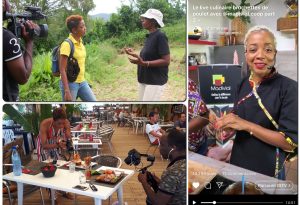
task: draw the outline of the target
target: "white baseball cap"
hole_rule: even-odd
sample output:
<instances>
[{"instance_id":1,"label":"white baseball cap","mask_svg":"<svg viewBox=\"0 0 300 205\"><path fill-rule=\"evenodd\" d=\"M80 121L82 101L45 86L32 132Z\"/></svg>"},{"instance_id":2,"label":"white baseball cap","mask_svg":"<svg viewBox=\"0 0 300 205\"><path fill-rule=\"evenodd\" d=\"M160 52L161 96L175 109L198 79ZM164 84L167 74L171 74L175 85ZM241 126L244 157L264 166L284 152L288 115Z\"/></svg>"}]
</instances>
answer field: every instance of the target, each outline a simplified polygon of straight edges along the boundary
<instances>
[{"instance_id":1,"label":"white baseball cap","mask_svg":"<svg viewBox=\"0 0 300 205\"><path fill-rule=\"evenodd\" d=\"M148 9L145 13L140 16L143 17L150 19L155 19L160 26L160 27L164 27L163 19L163 15L159 10L155 9Z\"/></svg>"}]
</instances>

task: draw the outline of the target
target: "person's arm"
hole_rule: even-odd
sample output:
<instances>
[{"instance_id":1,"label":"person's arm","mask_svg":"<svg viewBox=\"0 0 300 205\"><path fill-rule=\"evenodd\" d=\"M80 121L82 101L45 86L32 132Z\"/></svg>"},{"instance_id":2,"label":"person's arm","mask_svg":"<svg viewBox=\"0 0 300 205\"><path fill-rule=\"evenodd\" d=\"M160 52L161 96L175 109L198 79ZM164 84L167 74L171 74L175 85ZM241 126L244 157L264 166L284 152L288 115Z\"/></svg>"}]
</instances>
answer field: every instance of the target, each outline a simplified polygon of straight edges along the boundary
<instances>
[{"instance_id":1,"label":"person's arm","mask_svg":"<svg viewBox=\"0 0 300 205\"><path fill-rule=\"evenodd\" d=\"M230 158L233 145L233 140L229 140L226 144L226 146L225 147L221 146L209 147L206 155L211 158L221 161L229 161Z\"/></svg>"},{"instance_id":2,"label":"person's arm","mask_svg":"<svg viewBox=\"0 0 300 205\"><path fill-rule=\"evenodd\" d=\"M61 78L64 88L64 100L67 101L72 101L72 98L68 83L68 81L66 71L68 56L64 55L60 55L59 64L59 68L61 76Z\"/></svg>"},{"instance_id":3,"label":"person's arm","mask_svg":"<svg viewBox=\"0 0 300 205\"><path fill-rule=\"evenodd\" d=\"M64 126L66 132L65 135L66 133L66 138L71 139L71 128L69 120L66 119L65 122L66 120L65 124L65 128Z\"/></svg>"},{"instance_id":4,"label":"person's arm","mask_svg":"<svg viewBox=\"0 0 300 205\"><path fill-rule=\"evenodd\" d=\"M157 134L154 130L150 124L146 124L146 131L147 135L151 135L155 137L159 137L155 135L157 135Z\"/></svg>"},{"instance_id":5,"label":"person's arm","mask_svg":"<svg viewBox=\"0 0 300 205\"><path fill-rule=\"evenodd\" d=\"M229 114L224 116L224 117L217 119L216 128L219 129L234 129L236 130L249 132L251 134L255 137L263 141L268 144L281 148L282 150L286 150L288 151L293 150L293 148L286 140L284 136L280 133L279 132L268 129L256 124L249 121L243 119L232 113Z\"/></svg>"},{"instance_id":6,"label":"person's arm","mask_svg":"<svg viewBox=\"0 0 300 205\"><path fill-rule=\"evenodd\" d=\"M22 57L17 58L6 62L7 68L9 73L15 81L19 84L25 84L28 80L30 76L32 69L32 63L33 43L33 38L28 34L30 33L26 32L25 26L22 25L22 38L24 39L25 43L25 51ZM18 52L21 50L21 46L18 42L17 38L12 38L9 43L13 46L14 52ZM38 26L37 25L30 21L27 21L25 25L29 27L30 30Z\"/></svg>"},{"instance_id":7,"label":"person's arm","mask_svg":"<svg viewBox=\"0 0 300 205\"><path fill-rule=\"evenodd\" d=\"M190 120L188 125L189 132L196 132L204 127L209 123L208 114L202 117L199 116L199 117L194 118Z\"/></svg>"},{"instance_id":8,"label":"person's arm","mask_svg":"<svg viewBox=\"0 0 300 205\"><path fill-rule=\"evenodd\" d=\"M153 130L154 131L151 131L148 133L157 138L161 138L163 136L159 134Z\"/></svg>"},{"instance_id":9,"label":"person's arm","mask_svg":"<svg viewBox=\"0 0 300 205\"><path fill-rule=\"evenodd\" d=\"M174 195L164 193L160 191L159 190L156 194L152 189L150 185L149 185L147 181L147 176L145 172L145 174L139 173L138 178L138 179L141 183L146 194L152 203L152 205L164 205L168 204L173 196Z\"/></svg>"},{"instance_id":10,"label":"person's arm","mask_svg":"<svg viewBox=\"0 0 300 205\"><path fill-rule=\"evenodd\" d=\"M177 128L175 129L180 131L181 130L180 126L180 122L178 121L177 121L174 123L174 127Z\"/></svg>"},{"instance_id":11,"label":"person's arm","mask_svg":"<svg viewBox=\"0 0 300 205\"><path fill-rule=\"evenodd\" d=\"M141 66L146 68L151 67L157 67L168 66L170 63L170 54L162 56L160 59L149 61L145 61L137 54L132 52L128 52L127 54L133 57L134 57L134 59L130 58L129 59L130 62L134 64L141 65Z\"/></svg>"}]
</instances>

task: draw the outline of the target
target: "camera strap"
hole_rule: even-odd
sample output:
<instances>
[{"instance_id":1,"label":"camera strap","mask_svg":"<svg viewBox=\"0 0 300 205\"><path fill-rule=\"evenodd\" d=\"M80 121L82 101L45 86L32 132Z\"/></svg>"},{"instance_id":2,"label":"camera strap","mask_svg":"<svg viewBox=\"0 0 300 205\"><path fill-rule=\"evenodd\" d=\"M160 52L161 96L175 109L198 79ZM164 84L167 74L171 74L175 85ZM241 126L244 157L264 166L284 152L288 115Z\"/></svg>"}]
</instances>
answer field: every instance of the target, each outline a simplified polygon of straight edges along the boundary
<instances>
[{"instance_id":1,"label":"camera strap","mask_svg":"<svg viewBox=\"0 0 300 205\"><path fill-rule=\"evenodd\" d=\"M74 43L70 40L72 39L66 38L65 41L69 43L71 51L70 52L69 58L73 58L74 52L74 48L75 50L74 45Z\"/></svg>"}]
</instances>

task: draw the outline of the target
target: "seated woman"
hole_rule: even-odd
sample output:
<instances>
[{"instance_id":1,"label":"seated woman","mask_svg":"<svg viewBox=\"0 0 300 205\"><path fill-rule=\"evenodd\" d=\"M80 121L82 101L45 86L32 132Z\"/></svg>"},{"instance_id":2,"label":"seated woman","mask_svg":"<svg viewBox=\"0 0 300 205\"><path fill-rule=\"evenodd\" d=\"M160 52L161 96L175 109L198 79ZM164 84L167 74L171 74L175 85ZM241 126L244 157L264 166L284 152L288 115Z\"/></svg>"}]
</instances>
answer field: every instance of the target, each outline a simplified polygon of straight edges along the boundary
<instances>
[{"instance_id":1,"label":"seated woman","mask_svg":"<svg viewBox=\"0 0 300 205\"><path fill-rule=\"evenodd\" d=\"M285 173L284 166L286 159L293 155L297 146L298 140L298 95L298 91L296 82L278 73L275 68L276 52L276 40L274 35L271 30L264 26L257 26L250 29L245 37L245 55L251 74L242 80L238 88L234 108L234 113L229 114L217 120L216 127L219 129L232 129L236 130L236 135L231 154L230 163L263 174L281 179L285 179Z\"/></svg>"}]
</instances>

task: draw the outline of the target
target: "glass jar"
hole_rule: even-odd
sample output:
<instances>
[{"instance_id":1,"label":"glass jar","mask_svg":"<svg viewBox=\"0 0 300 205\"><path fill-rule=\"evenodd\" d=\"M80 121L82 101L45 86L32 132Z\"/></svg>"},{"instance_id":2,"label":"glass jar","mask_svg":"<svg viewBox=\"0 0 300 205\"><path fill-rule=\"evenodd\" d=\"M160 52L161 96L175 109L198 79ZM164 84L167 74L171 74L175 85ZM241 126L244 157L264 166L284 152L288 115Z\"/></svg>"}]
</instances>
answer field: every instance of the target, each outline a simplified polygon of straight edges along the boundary
<instances>
[{"instance_id":1,"label":"glass jar","mask_svg":"<svg viewBox=\"0 0 300 205\"><path fill-rule=\"evenodd\" d=\"M225 46L226 40L226 38L225 33L221 33L219 36L219 43L218 41L219 45L220 46Z\"/></svg>"}]
</instances>

